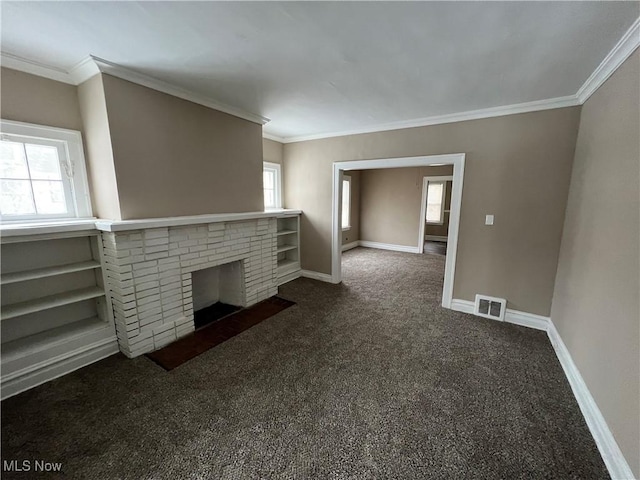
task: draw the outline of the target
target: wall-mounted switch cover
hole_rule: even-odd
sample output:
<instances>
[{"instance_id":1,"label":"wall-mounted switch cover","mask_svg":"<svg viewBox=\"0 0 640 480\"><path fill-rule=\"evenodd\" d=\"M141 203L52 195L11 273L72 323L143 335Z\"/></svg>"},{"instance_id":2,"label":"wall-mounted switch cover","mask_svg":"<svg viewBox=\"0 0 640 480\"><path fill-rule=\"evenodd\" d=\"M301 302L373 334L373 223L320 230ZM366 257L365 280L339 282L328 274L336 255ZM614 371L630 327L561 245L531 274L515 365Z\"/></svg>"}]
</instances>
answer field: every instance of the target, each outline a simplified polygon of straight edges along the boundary
<instances>
[{"instance_id":1,"label":"wall-mounted switch cover","mask_svg":"<svg viewBox=\"0 0 640 480\"><path fill-rule=\"evenodd\" d=\"M486 215L485 220L485 225L493 225L494 223L494 215Z\"/></svg>"}]
</instances>

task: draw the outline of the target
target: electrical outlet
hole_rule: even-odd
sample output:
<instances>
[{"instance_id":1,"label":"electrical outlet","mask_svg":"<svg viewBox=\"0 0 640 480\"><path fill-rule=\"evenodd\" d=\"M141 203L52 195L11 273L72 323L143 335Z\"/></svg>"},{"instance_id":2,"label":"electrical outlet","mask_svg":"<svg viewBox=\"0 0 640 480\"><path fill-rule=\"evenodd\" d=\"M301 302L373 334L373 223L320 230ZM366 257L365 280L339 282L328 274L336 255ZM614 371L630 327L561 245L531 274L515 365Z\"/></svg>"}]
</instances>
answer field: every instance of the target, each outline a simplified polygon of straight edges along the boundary
<instances>
[{"instance_id":1,"label":"electrical outlet","mask_svg":"<svg viewBox=\"0 0 640 480\"><path fill-rule=\"evenodd\" d=\"M493 225L494 223L494 215L486 215L485 220L485 225Z\"/></svg>"}]
</instances>

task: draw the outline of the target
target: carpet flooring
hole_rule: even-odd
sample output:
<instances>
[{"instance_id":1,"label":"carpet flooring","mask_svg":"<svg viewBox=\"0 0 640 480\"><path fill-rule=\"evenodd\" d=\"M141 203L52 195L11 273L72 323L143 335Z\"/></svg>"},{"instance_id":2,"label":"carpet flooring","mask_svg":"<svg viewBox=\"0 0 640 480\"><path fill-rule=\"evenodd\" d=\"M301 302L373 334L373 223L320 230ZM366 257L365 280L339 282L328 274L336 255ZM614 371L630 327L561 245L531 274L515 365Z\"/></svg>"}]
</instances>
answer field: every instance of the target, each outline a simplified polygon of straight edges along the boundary
<instances>
[{"instance_id":1,"label":"carpet flooring","mask_svg":"<svg viewBox=\"0 0 640 480\"><path fill-rule=\"evenodd\" d=\"M38 459L63 463L64 479L243 479L247 478L326 479L603 479L609 477L545 333L443 309L439 307L445 258L441 256L409 254L359 248L344 253L343 284L334 285L301 278L280 287L280 295L297 303L168 373L144 356L129 361L119 354L2 402L2 459ZM4 474L1 478L48 478L31 474Z\"/></svg>"},{"instance_id":2,"label":"carpet flooring","mask_svg":"<svg viewBox=\"0 0 640 480\"><path fill-rule=\"evenodd\" d=\"M229 306L239 311L217 320L174 342L161 349L148 353L147 357L168 371L172 370L212 348L228 340L296 303L274 296L245 309Z\"/></svg>"}]
</instances>

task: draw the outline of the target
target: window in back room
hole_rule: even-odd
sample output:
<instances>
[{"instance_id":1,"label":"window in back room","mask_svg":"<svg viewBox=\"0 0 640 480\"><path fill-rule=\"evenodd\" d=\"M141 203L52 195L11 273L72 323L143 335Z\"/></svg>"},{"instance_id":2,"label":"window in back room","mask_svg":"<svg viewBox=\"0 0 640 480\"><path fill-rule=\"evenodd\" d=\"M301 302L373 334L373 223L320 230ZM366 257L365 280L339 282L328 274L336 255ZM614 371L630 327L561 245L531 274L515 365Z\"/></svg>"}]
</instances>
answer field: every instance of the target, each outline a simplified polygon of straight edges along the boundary
<instances>
[{"instance_id":1,"label":"window in back room","mask_svg":"<svg viewBox=\"0 0 640 480\"><path fill-rule=\"evenodd\" d=\"M263 162L263 179L264 201L264 206L265 210L282 208L281 179L281 168L279 164L267 162Z\"/></svg>"}]
</instances>

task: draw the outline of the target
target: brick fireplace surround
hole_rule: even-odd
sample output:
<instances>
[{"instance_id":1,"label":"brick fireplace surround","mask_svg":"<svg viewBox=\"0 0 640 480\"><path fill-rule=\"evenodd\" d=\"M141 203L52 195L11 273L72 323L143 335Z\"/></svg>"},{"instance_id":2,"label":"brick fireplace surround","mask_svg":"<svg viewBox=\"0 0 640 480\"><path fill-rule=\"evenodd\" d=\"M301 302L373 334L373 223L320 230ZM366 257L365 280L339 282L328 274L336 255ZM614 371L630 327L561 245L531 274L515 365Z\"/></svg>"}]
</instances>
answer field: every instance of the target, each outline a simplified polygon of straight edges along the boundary
<instances>
[{"instance_id":1,"label":"brick fireplace surround","mask_svg":"<svg viewBox=\"0 0 640 480\"><path fill-rule=\"evenodd\" d=\"M241 261L243 281L239 297L244 308L277 294L277 220L275 215L268 216L264 214L256 218L242 218L242 214L199 217L178 217L180 225L165 225L172 220L159 221L149 220L113 222L97 222L97 227L101 230L108 290L112 302L117 335L120 350L129 357L135 357L162 347L194 331L194 317L192 291L192 272L236 261ZM290 210L285 213L300 213Z\"/></svg>"}]
</instances>

